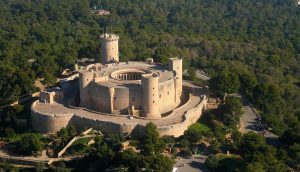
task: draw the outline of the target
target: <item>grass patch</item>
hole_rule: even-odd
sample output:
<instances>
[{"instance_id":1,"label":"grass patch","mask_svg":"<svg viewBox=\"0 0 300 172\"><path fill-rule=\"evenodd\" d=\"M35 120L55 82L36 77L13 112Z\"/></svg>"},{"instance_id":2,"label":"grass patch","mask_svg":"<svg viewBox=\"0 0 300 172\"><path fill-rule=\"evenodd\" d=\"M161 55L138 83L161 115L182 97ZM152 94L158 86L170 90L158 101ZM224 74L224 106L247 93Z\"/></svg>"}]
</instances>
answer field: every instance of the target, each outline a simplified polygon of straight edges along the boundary
<instances>
[{"instance_id":1,"label":"grass patch","mask_svg":"<svg viewBox=\"0 0 300 172\"><path fill-rule=\"evenodd\" d=\"M204 124L202 124L198 122L193 124L188 128L190 129L203 132L204 133L210 131L210 128Z\"/></svg>"}]
</instances>

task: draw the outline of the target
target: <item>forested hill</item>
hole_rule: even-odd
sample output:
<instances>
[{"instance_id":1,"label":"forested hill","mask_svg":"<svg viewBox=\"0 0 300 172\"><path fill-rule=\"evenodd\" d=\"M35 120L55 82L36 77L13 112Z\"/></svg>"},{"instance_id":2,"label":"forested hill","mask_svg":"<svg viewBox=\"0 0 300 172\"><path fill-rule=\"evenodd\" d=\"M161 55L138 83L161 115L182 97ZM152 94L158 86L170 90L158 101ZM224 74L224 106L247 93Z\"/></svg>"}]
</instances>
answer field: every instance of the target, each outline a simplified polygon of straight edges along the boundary
<instances>
[{"instance_id":1,"label":"forested hill","mask_svg":"<svg viewBox=\"0 0 300 172\"><path fill-rule=\"evenodd\" d=\"M0 5L0 99L0 103L15 99L19 96L32 91L35 78L45 78L45 83L53 83L57 75L65 68L72 67L76 59L83 57L99 58L99 36L102 32L101 28L106 27L108 31L120 34L120 54L122 61L131 59L140 60L151 57L158 61L165 63L168 58L174 56L184 57L185 67L201 68L213 76L221 76L229 80L238 79L235 86L247 96L264 114L264 120L280 134L300 118L300 91L297 87L300 77L300 12L295 0L157 0L50 0L1 0ZM112 15L103 17L91 14L90 9L108 9ZM31 64L28 59L35 59Z\"/></svg>"}]
</instances>

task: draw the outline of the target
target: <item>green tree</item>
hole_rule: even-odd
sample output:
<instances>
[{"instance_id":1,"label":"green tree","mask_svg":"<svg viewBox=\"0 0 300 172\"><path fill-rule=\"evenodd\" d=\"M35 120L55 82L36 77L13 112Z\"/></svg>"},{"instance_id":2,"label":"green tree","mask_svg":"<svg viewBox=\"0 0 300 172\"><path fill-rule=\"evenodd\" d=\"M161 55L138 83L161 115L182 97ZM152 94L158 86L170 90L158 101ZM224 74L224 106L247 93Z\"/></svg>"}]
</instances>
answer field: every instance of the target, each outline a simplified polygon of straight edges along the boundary
<instances>
[{"instance_id":1,"label":"green tree","mask_svg":"<svg viewBox=\"0 0 300 172\"><path fill-rule=\"evenodd\" d=\"M189 81L190 80L195 81L196 79L196 72L195 68L191 67L189 67L187 71Z\"/></svg>"},{"instance_id":2,"label":"green tree","mask_svg":"<svg viewBox=\"0 0 300 172\"><path fill-rule=\"evenodd\" d=\"M192 125L184 132L184 136L190 143L194 144L198 143L201 139L203 135L205 129L203 127L200 123L196 123Z\"/></svg>"},{"instance_id":3,"label":"green tree","mask_svg":"<svg viewBox=\"0 0 300 172\"><path fill-rule=\"evenodd\" d=\"M138 159L138 155L137 152L136 152L131 148L129 149L127 149L122 152L121 153L118 158L119 159L118 163L124 165L125 167L134 168Z\"/></svg>"},{"instance_id":4,"label":"green tree","mask_svg":"<svg viewBox=\"0 0 300 172\"><path fill-rule=\"evenodd\" d=\"M300 143L300 125L299 123L297 124L284 132L280 139L285 143L289 145L291 145L295 143Z\"/></svg>"},{"instance_id":5,"label":"green tree","mask_svg":"<svg viewBox=\"0 0 300 172\"><path fill-rule=\"evenodd\" d=\"M159 136L159 133L157 132L157 128L155 124L153 123L150 123L146 124L146 131L145 135L140 141L141 145L142 153L146 155L153 154L157 154L161 153L164 149L165 148L165 144Z\"/></svg>"},{"instance_id":6,"label":"green tree","mask_svg":"<svg viewBox=\"0 0 300 172\"><path fill-rule=\"evenodd\" d=\"M27 134L23 136L22 136L20 140L16 143L17 145L18 152L25 155L32 155L33 153L37 153L43 149L43 144L39 138L34 134Z\"/></svg>"},{"instance_id":7,"label":"green tree","mask_svg":"<svg viewBox=\"0 0 300 172\"><path fill-rule=\"evenodd\" d=\"M230 93L235 93L239 90L240 84L238 76L234 73L228 71L229 70L223 70L214 77L210 79L209 84L210 88L219 94L223 96L225 93L232 94Z\"/></svg>"},{"instance_id":8,"label":"green tree","mask_svg":"<svg viewBox=\"0 0 300 172\"><path fill-rule=\"evenodd\" d=\"M61 138L62 140L63 145L62 146L64 147L66 142L67 142L69 138L69 134L67 129L64 127L62 128L57 132L57 136Z\"/></svg>"},{"instance_id":9,"label":"green tree","mask_svg":"<svg viewBox=\"0 0 300 172\"><path fill-rule=\"evenodd\" d=\"M259 152L259 149L263 146L265 145L265 139L261 136L255 133L251 132L244 134L242 140L240 147L240 152L242 156L246 161L251 162L254 158L256 152Z\"/></svg>"},{"instance_id":10,"label":"green tree","mask_svg":"<svg viewBox=\"0 0 300 172\"><path fill-rule=\"evenodd\" d=\"M292 159L292 162L296 170L299 170L300 164L300 144L296 143L295 143L289 147L290 155Z\"/></svg>"},{"instance_id":11,"label":"green tree","mask_svg":"<svg viewBox=\"0 0 300 172\"><path fill-rule=\"evenodd\" d=\"M216 170L219 165L219 163L217 157L213 155L214 156L209 156L206 160L204 164L206 168L213 172L214 171Z\"/></svg>"},{"instance_id":12,"label":"green tree","mask_svg":"<svg viewBox=\"0 0 300 172\"><path fill-rule=\"evenodd\" d=\"M248 172L255 172L253 171L258 172L265 172L265 170L264 165L258 162L254 162L256 163L251 163L247 164L246 169L245 171Z\"/></svg>"},{"instance_id":13,"label":"green tree","mask_svg":"<svg viewBox=\"0 0 300 172\"><path fill-rule=\"evenodd\" d=\"M91 161L96 168L99 169L104 169L110 165L112 160L115 153L107 143L103 141L100 137L99 137L95 139L95 143L93 144L94 150L90 153L88 157L88 161Z\"/></svg>"}]
</instances>

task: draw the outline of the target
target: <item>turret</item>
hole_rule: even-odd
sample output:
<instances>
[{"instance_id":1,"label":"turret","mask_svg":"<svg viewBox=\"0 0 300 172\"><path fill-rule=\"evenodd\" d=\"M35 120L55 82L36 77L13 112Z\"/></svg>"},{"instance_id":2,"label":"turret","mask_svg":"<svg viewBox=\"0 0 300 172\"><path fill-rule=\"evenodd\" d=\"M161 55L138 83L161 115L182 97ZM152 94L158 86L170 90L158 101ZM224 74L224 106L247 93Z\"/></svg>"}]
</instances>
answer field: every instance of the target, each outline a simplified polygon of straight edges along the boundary
<instances>
[{"instance_id":1,"label":"turret","mask_svg":"<svg viewBox=\"0 0 300 172\"><path fill-rule=\"evenodd\" d=\"M176 73L176 77L178 77L181 81L182 79L182 59L177 57L173 58L170 58L169 61L169 70L177 72Z\"/></svg>"},{"instance_id":2,"label":"turret","mask_svg":"<svg viewBox=\"0 0 300 172\"><path fill-rule=\"evenodd\" d=\"M169 61L169 70L174 71L176 75L175 80L175 87L176 93L175 98L176 102L180 102L180 98L182 94L182 59L177 57L173 58L170 58Z\"/></svg>"},{"instance_id":3,"label":"turret","mask_svg":"<svg viewBox=\"0 0 300 172\"><path fill-rule=\"evenodd\" d=\"M151 73L149 74L142 74L141 78L142 92L143 96L142 100L142 104L144 115L147 118L154 119L161 118L161 115L158 110L158 96L159 98L158 91L158 83L159 77L157 74Z\"/></svg>"},{"instance_id":4,"label":"turret","mask_svg":"<svg viewBox=\"0 0 300 172\"><path fill-rule=\"evenodd\" d=\"M119 37L118 35L105 33L100 36L101 40L101 52L102 64L106 64L112 62L119 62L119 52L118 43Z\"/></svg>"},{"instance_id":5,"label":"turret","mask_svg":"<svg viewBox=\"0 0 300 172\"><path fill-rule=\"evenodd\" d=\"M93 78L94 73L90 71L84 71L86 72L79 73L79 80L80 96L80 105L82 106L89 107L90 102L90 98L91 90L89 89L89 85Z\"/></svg>"}]
</instances>

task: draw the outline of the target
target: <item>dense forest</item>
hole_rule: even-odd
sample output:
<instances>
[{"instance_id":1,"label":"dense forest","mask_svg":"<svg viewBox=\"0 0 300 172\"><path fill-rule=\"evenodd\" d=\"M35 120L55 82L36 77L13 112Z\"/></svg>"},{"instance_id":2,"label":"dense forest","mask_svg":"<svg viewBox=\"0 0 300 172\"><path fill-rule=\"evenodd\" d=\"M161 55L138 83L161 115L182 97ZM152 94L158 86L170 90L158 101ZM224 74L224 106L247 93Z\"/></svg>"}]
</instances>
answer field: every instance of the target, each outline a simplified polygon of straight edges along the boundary
<instances>
[{"instance_id":1,"label":"dense forest","mask_svg":"<svg viewBox=\"0 0 300 172\"><path fill-rule=\"evenodd\" d=\"M263 119L280 135L300 117L300 93L299 89L300 71L300 10L296 5L294 0L273 0L255 1L247 0L240 1L226 0L198 1L194 0L138 1L131 0L115 1L102 0L80 1L45 1L5 0L0 2L0 62L0 103L5 104L35 90L33 84L36 78L43 78L46 84L53 84L56 76L65 68L72 68L76 59L86 57L99 59L100 45L99 35L105 30L119 34L121 38L120 43L120 55L122 60L142 60L152 56L156 61L165 63L169 57L176 56L184 58L185 67L201 68L212 76L218 76L224 80L232 81L237 76L239 80L235 85L241 91L265 114ZM102 8L111 11L110 16L99 16L91 14L90 10ZM216 87L220 93L236 91L226 86L232 83L224 83L227 88Z\"/></svg>"},{"instance_id":2,"label":"dense forest","mask_svg":"<svg viewBox=\"0 0 300 172\"><path fill-rule=\"evenodd\" d=\"M0 105L6 105L22 96L35 91L33 84L36 78L44 78L44 83L50 85L54 83L56 78L63 69L73 67L77 59L87 57L99 60L100 50L100 41L99 36L104 30L115 33L120 34L120 60L142 60L151 57L158 62L165 63L169 57L178 56L184 58L184 68L189 69L202 69L213 77L209 84L214 91L221 96L227 93L241 92L258 109L264 122L289 145L300 142L300 21L300 7L296 6L296 0L162 0L75 0L71 1L63 0L0 0ZM107 16L99 16L91 13L90 9L105 9L112 13Z\"/></svg>"}]
</instances>

